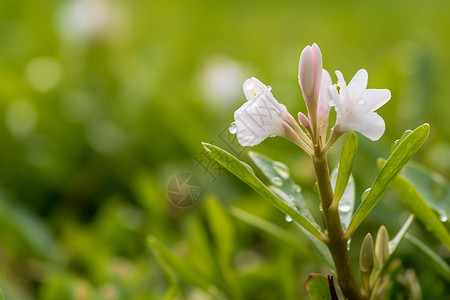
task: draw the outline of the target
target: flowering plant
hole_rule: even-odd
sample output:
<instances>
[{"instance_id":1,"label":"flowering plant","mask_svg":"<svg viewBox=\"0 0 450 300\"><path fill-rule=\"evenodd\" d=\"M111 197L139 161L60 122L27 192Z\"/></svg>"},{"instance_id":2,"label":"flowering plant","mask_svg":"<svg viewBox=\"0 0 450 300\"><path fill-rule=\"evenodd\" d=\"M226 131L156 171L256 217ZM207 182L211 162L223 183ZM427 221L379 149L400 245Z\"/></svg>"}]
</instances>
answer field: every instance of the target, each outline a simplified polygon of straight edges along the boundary
<instances>
[{"instance_id":1,"label":"flowering plant","mask_svg":"<svg viewBox=\"0 0 450 300\"><path fill-rule=\"evenodd\" d=\"M391 94L388 89L367 89L368 73L363 69L359 70L347 85L341 71L336 71L337 83L333 85L331 75L322 67L322 55L318 46L314 44L305 48L301 54L299 66L299 82L308 113L298 112L298 123L283 104L279 103L272 94L271 89L256 78L246 80L243 87L247 101L234 114L234 121L229 131L235 133L241 146L254 146L269 137L280 136L294 143L311 157L318 188L323 224L319 224L313 217L302 197L300 188L290 178L287 166L255 152L249 152L250 157L272 184L268 187L258 178L250 167L219 147L203 143L210 156L269 201L287 216L286 220L295 222L306 235L329 266L330 274L326 277L312 273L306 283L308 291L313 299L336 299L343 297L350 299L377 299L382 297L388 286L389 278L387 269L400 243L405 237L418 243L415 238L406 234L415 216L443 243L450 248L450 235L425 199L419 194L411 183L400 172L425 141L429 133L429 124L424 124L412 131L406 131L387 160L379 160L380 171L372 186L363 194L363 199L355 211L354 182L351 174L357 150L357 132L374 141L379 139L385 131L385 122L375 111L389 101ZM359 264L360 276L353 270L349 250L351 237L380 199L390 185L394 186L412 212L401 229L391 241L384 225L380 227L374 245L371 233L367 234L361 246ZM327 156L330 147L347 131L338 166L330 175ZM329 129L329 116L332 106L336 112L336 123ZM446 264L436 254L433 261Z\"/></svg>"}]
</instances>

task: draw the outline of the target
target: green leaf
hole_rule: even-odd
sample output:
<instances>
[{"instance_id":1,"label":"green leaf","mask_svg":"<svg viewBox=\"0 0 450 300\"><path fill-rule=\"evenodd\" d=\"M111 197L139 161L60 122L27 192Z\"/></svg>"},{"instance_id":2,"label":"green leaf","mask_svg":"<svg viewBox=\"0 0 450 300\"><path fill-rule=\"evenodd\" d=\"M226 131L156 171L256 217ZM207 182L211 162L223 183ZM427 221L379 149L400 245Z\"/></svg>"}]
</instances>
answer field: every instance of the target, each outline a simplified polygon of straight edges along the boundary
<instances>
[{"instance_id":1,"label":"green leaf","mask_svg":"<svg viewBox=\"0 0 450 300\"><path fill-rule=\"evenodd\" d=\"M361 203L353 217L346 233L346 237L349 238L378 202L392 181L406 164L411 157L415 154L428 137L430 129L429 124L423 124L413 131L401 141L386 162L375 181L366 197Z\"/></svg>"},{"instance_id":2,"label":"green leaf","mask_svg":"<svg viewBox=\"0 0 450 300\"><path fill-rule=\"evenodd\" d=\"M417 163L415 163L405 167L401 174L403 176L414 186L431 208L439 214L441 221L446 221L450 215L450 185L446 179L439 174Z\"/></svg>"},{"instance_id":3,"label":"green leaf","mask_svg":"<svg viewBox=\"0 0 450 300\"><path fill-rule=\"evenodd\" d=\"M438 217L426 202L422 196L412 184L402 176L398 175L394 181L393 186L400 196L403 202L415 215L425 226L426 229L435 235L435 237L443 243L450 249L450 235L448 231Z\"/></svg>"},{"instance_id":4,"label":"green leaf","mask_svg":"<svg viewBox=\"0 0 450 300\"><path fill-rule=\"evenodd\" d=\"M422 242L412 235L408 233L405 238L409 241L419 249L428 257L439 272L449 281L450 281L450 266L436 253L430 248Z\"/></svg>"},{"instance_id":5,"label":"green leaf","mask_svg":"<svg viewBox=\"0 0 450 300\"><path fill-rule=\"evenodd\" d=\"M293 180L290 176L288 167L282 163L273 160L259 153L251 151L249 152L249 156L266 177L274 184L268 187L282 200L287 204L295 207L297 211L313 224L318 227L318 226L307 206L301 193L301 189ZM311 242L318 253L330 267L333 270L335 270L335 266L329 249L319 240L301 226L298 226Z\"/></svg>"},{"instance_id":6,"label":"green leaf","mask_svg":"<svg viewBox=\"0 0 450 300\"><path fill-rule=\"evenodd\" d=\"M338 205L338 209L342 225L345 231L347 229L349 224L351 220L354 209L355 199L355 186L353 176L350 175L347 186L346 186L345 190L342 194ZM331 173L331 178L330 178L333 188L335 187L338 177L338 168L335 168Z\"/></svg>"},{"instance_id":7,"label":"green leaf","mask_svg":"<svg viewBox=\"0 0 450 300\"><path fill-rule=\"evenodd\" d=\"M163 262L162 266L165 270L169 278L172 283L176 283L175 275L173 272L177 274L187 282L192 285L196 286L206 291L208 291L211 285L206 279L201 276L197 270L192 266L191 266L187 260L181 257L176 253L168 248L155 237L150 235L147 240L148 246L149 246L160 263ZM166 269L168 268L163 265L169 266L171 269Z\"/></svg>"},{"instance_id":8,"label":"green leaf","mask_svg":"<svg viewBox=\"0 0 450 300\"><path fill-rule=\"evenodd\" d=\"M284 164L280 162L272 160L272 159L257 152L249 151L249 156L265 176L270 180L272 184L269 188L282 200L287 204L292 206L311 223L318 226L307 206L301 193L301 189L293 180L290 176L289 168Z\"/></svg>"},{"instance_id":9,"label":"green leaf","mask_svg":"<svg viewBox=\"0 0 450 300\"><path fill-rule=\"evenodd\" d=\"M334 189L334 201L339 201L346 191L347 185L351 176L351 172L358 147L358 143L357 136L354 132L350 132L347 136L342 149L335 188Z\"/></svg>"},{"instance_id":10,"label":"green leaf","mask_svg":"<svg viewBox=\"0 0 450 300\"><path fill-rule=\"evenodd\" d=\"M248 166L227 152L214 145L203 143L204 147L210 156L218 162L233 174L248 185L262 196L271 202L276 207L285 214L290 216L291 218L302 226L318 239L325 242L327 239L319 230L316 226L309 221L307 217L298 212L298 211L294 204L287 204L278 197L266 186L259 180Z\"/></svg>"},{"instance_id":11,"label":"green leaf","mask_svg":"<svg viewBox=\"0 0 450 300\"><path fill-rule=\"evenodd\" d=\"M235 232L232 222L228 214L213 196L208 196L205 200L205 205L208 219L217 250L217 254L220 268L222 272L227 287L225 290L231 294L233 299L242 299L235 274L235 273L232 269L232 256L234 249Z\"/></svg>"},{"instance_id":12,"label":"green leaf","mask_svg":"<svg viewBox=\"0 0 450 300\"><path fill-rule=\"evenodd\" d=\"M370 283L371 287L373 287L380 276L380 275L384 273L386 269L393 257L400 243L403 239L404 238L406 233L410 227L414 219L414 215L410 215L406 221L396 235L389 243L389 258L387 262L383 265L381 265L377 260L374 271L372 273L370 279Z\"/></svg>"},{"instance_id":13,"label":"green leaf","mask_svg":"<svg viewBox=\"0 0 450 300\"><path fill-rule=\"evenodd\" d=\"M4 295L2 290L0 287L0 300L4 300Z\"/></svg>"},{"instance_id":14,"label":"green leaf","mask_svg":"<svg viewBox=\"0 0 450 300\"><path fill-rule=\"evenodd\" d=\"M327 278L324 276L319 274L311 273L305 284L307 289L308 293L313 300L331 300L331 296L330 292Z\"/></svg>"}]
</instances>

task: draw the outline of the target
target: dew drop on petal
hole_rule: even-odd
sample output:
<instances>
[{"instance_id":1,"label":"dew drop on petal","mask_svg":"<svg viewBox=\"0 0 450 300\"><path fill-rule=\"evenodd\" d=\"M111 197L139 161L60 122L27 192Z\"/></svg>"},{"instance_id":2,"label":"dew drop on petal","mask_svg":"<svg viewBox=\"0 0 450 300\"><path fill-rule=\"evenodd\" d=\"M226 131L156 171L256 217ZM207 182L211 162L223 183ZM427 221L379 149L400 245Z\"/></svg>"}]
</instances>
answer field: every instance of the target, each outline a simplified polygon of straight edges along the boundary
<instances>
[{"instance_id":1,"label":"dew drop on petal","mask_svg":"<svg viewBox=\"0 0 450 300\"><path fill-rule=\"evenodd\" d=\"M361 197L361 201L364 201L369 193L371 189L372 188L370 188L366 189L362 194Z\"/></svg>"},{"instance_id":2,"label":"dew drop on petal","mask_svg":"<svg viewBox=\"0 0 450 300\"><path fill-rule=\"evenodd\" d=\"M285 216L285 221L288 222L292 222L292 218L288 215Z\"/></svg>"},{"instance_id":3,"label":"dew drop on petal","mask_svg":"<svg viewBox=\"0 0 450 300\"><path fill-rule=\"evenodd\" d=\"M250 91L254 88L254 84L251 82L246 82L245 85L245 90Z\"/></svg>"},{"instance_id":4,"label":"dew drop on petal","mask_svg":"<svg viewBox=\"0 0 450 300\"><path fill-rule=\"evenodd\" d=\"M284 164L280 162L274 162L272 166L273 166L274 170L282 177L284 178L288 178L289 176L289 171L288 167Z\"/></svg>"},{"instance_id":5,"label":"dew drop on petal","mask_svg":"<svg viewBox=\"0 0 450 300\"><path fill-rule=\"evenodd\" d=\"M335 102L333 101L329 101L329 105L331 106L335 106Z\"/></svg>"},{"instance_id":6,"label":"dew drop on petal","mask_svg":"<svg viewBox=\"0 0 450 300\"><path fill-rule=\"evenodd\" d=\"M237 132L237 130L235 122L232 122L229 127L229 129L228 127L230 133L232 134L236 134Z\"/></svg>"},{"instance_id":7,"label":"dew drop on petal","mask_svg":"<svg viewBox=\"0 0 450 300\"><path fill-rule=\"evenodd\" d=\"M358 102L358 104L362 105L363 104L365 103L365 100L361 98Z\"/></svg>"},{"instance_id":8,"label":"dew drop on petal","mask_svg":"<svg viewBox=\"0 0 450 300\"><path fill-rule=\"evenodd\" d=\"M272 183L276 185L277 186L281 186L282 184L282 179L279 177L274 177L272 178L271 179Z\"/></svg>"}]
</instances>

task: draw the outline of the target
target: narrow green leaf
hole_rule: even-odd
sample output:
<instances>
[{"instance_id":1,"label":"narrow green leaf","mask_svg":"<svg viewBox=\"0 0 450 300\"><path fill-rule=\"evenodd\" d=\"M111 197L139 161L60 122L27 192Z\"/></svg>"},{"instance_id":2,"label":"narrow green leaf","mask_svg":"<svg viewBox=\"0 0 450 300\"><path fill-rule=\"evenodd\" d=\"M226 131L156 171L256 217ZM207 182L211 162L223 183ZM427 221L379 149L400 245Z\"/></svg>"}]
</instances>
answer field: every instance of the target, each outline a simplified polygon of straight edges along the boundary
<instances>
[{"instance_id":1,"label":"narrow green leaf","mask_svg":"<svg viewBox=\"0 0 450 300\"><path fill-rule=\"evenodd\" d=\"M414 215L410 215L406 221L396 235L389 243L389 258L387 262L383 265L382 265L377 261L375 268L371 275L370 279L370 283L371 287L373 287L380 276L384 273L386 269L393 257L400 243L403 239L404 238L406 233L410 227L414 219Z\"/></svg>"},{"instance_id":2,"label":"narrow green leaf","mask_svg":"<svg viewBox=\"0 0 450 300\"><path fill-rule=\"evenodd\" d=\"M410 158L414 155L425 141L429 134L430 128L428 124L423 124L413 131L401 141L386 162L375 181L366 197L362 202L354 215L346 233L346 237L349 238L378 202L392 181L406 164Z\"/></svg>"},{"instance_id":3,"label":"narrow green leaf","mask_svg":"<svg viewBox=\"0 0 450 300\"><path fill-rule=\"evenodd\" d=\"M235 234L233 224L228 214L213 196L208 196L205 200L205 206L209 223L217 250L217 255L221 271L227 287L225 290L231 294L233 299L242 299L235 274L235 273L232 269L232 256L234 249Z\"/></svg>"},{"instance_id":4,"label":"narrow green leaf","mask_svg":"<svg viewBox=\"0 0 450 300\"><path fill-rule=\"evenodd\" d=\"M196 271L194 267L189 264L189 262L181 257L176 253L168 248L155 237L150 235L147 240L148 245L155 255L159 259L168 266L177 274L187 282L202 289L206 291L210 288L211 284ZM173 272L169 270L169 278L171 278L171 282L175 283L176 281Z\"/></svg>"},{"instance_id":5,"label":"narrow green leaf","mask_svg":"<svg viewBox=\"0 0 450 300\"><path fill-rule=\"evenodd\" d=\"M313 224L303 215L299 213L293 204L289 205L276 196L274 193L257 178L250 168L227 152L214 145L203 143L204 148L207 150L208 154L233 174L248 185L253 189L272 203L276 207L285 214L290 216L291 218L302 226L317 238L322 241L326 241L327 238L321 233L317 227Z\"/></svg>"},{"instance_id":6,"label":"narrow green leaf","mask_svg":"<svg viewBox=\"0 0 450 300\"><path fill-rule=\"evenodd\" d=\"M415 163L405 167L405 168L400 174L406 178L417 190L432 209L436 211L440 217L441 221L447 221L450 215L450 184L446 179L439 174L417 163Z\"/></svg>"},{"instance_id":7,"label":"narrow green leaf","mask_svg":"<svg viewBox=\"0 0 450 300\"><path fill-rule=\"evenodd\" d=\"M307 289L308 293L313 300L331 300L331 296L330 292L327 278L324 276L319 274L311 273L305 284Z\"/></svg>"},{"instance_id":8,"label":"narrow green leaf","mask_svg":"<svg viewBox=\"0 0 450 300\"><path fill-rule=\"evenodd\" d=\"M405 238L409 241L419 249L428 257L439 272L449 281L450 281L450 267L439 255L426 245L418 239L412 235L408 233Z\"/></svg>"},{"instance_id":9,"label":"narrow green leaf","mask_svg":"<svg viewBox=\"0 0 450 300\"><path fill-rule=\"evenodd\" d=\"M344 192L342 194L338 205L338 209L342 225L345 231L350 223L354 209L355 199L355 186L353 177L351 174ZM338 177L338 168L335 168L331 173L331 178L330 178L333 188L335 187Z\"/></svg>"},{"instance_id":10,"label":"narrow green leaf","mask_svg":"<svg viewBox=\"0 0 450 300\"><path fill-rule=\"evenodd\" d=\"M350 178L352 169L358 146L357 136L354 132L350 132L347 136L342 149L339 165L336 183L334 190L334 201L339 201L343 195L345 191Z\"/></svg>"},{"instance_id":11,"label":"narrow green leaf","mask_svg":"<svg viewBox=\"0 0 450 300\"><path fill-rule=\"evenodd\" d=\"M270 180L272 184L269 188L282 200L287 204L294 207L302 215L309 221L316 226L318 226L307 206L301 193L301 189L293 180L290 176L289 168L284 164L280 162L272 160L271 158L256 152L250 151L248 154L256 165L266 177Z\"/></svg>"},{"instance_id":12,"label":"narrow green leaf","mask_svg":"<svg viewBox=\"0 0 450 300\"><path fill-rule=\"evenodd\" d=\"M400 243L403 239L404 238L406 233L410 227L411 224L414 219L414 215L410 215L407 220L397 234L389 243L389 255L392 256L396 251L397 250Z\"/></svg>"},{"instance_id":13,"label":"narrow green leaf","mask_svg":"<svg viewBox=\"0 0 450 300\"><path fill-rule=\"evenodd\" d=\"M426 229L435 235L435 237L443 243L450 249L450 234L438 217L413 185L401 175L398 175L393 182L393 186L400 196L403 202L415 215L425 226Z\"/></svg>"},{"instance_id":14,"label":"narrow green leaf","mask_svg":"<svg viewBox=\"0 0 450 300\"><path fill-rule=\"evenodd\" d=\"M230 213L234 216L242 221L255 227L267 233L285 243L291 247L296 249L301 252L308 257L313 258L310 252L306 251L307 249L300 243L298 239L295 235L273 223L268 221L264 219L249 213L236 207L230 207Z\"/></svg>"},{"instance_id":15,"label":"narrow green leaf","mask_svg":"<svg viewBox=\"0 0 450 300\"><path fill-rule=\"evenodd\" d=\"M0 300L4 300L4 295L2 290L0 287Z\"/></svg>"}]
</instances>

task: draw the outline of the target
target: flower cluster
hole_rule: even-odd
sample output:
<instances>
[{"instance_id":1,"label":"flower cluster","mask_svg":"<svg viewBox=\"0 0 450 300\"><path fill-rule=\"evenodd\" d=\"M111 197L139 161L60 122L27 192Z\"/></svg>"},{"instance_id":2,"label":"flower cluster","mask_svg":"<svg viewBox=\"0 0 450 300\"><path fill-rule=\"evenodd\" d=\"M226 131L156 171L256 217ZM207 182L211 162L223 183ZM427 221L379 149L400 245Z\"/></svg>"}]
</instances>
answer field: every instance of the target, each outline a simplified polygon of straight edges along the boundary
<instances>
[{"instance_id":1,"label":"flower cluster","mask_svg":"<svg viewBox=\"0 0 450 300\"><path fill-rule=\"evenodd\" d=\"M238 109L234 115L236 132L239 143L244 146L253 146L258 144L268 137L281 136L295 143L310 155L319 152L325 152L343 132L350 130L359 132L372 140L377 140L383 135L385 128L384 121L375 111L387 102L392 95L388 89L367 89L368 75L367 71L362 69L357 72L348 85L340 71L336 71L337 84L333 84L330 75L322 66L322 54L317 44L305 47L300 56L298 79L307 109L307 116L301 112L297 116L304 130L302 130L285 106L277 101L273 95L270 88L257 79L252 77L244 82L243 88L247 102ZM332 129L331 134L327 137L330 110L333 106L336 112L336 122Z\"/></svg>"}]
</instances>

